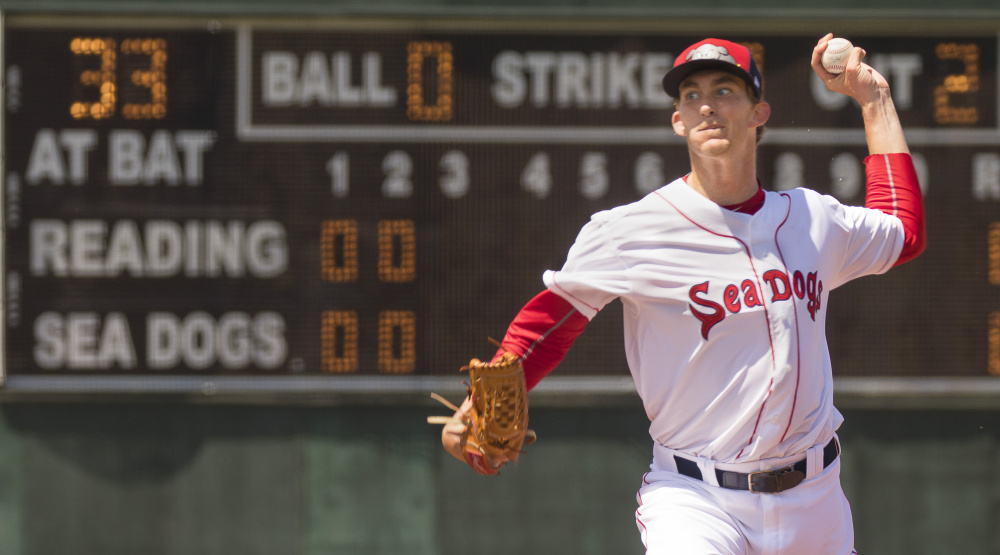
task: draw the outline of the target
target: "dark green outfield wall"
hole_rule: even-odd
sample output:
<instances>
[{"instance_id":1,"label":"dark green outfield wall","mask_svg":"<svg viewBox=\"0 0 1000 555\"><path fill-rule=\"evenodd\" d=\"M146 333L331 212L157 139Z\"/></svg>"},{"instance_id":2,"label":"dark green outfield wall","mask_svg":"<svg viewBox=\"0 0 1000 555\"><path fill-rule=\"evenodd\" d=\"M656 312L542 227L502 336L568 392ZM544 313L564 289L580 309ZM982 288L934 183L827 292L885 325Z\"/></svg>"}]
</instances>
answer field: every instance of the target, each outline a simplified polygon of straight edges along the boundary
<instances>
[{"instance_id":1,"label":"dark green outfield wall","mask_svg":"<svg viewBox=\"0 0 1000 555\"><path fill-rule=\"evenodd\" d=\"M495 478L479 477L439 449L437 428L424 424L426 415L442 412L432 407L342 407L308 408L155 404L96 404L7 403L0 408L0 553L32 555L194 554L243 555L384 554L638 554L642 552L633 518L635 489L651 458L644 414L636 407L573 409L539 408L533 411L533 425L542 437L518 465ZM854 506L858 546L861 554L996 554L1000 546L1000 411L866 411L848 411L842 430L844 486Z\"/></svg>"}]
</instances>

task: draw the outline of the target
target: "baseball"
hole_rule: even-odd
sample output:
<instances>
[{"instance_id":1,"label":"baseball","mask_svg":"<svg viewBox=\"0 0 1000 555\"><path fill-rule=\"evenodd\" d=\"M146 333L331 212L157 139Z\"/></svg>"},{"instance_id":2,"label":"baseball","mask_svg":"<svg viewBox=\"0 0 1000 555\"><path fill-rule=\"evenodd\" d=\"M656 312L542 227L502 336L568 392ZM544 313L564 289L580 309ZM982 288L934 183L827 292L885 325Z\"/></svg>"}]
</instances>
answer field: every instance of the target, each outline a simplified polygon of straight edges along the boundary
<instances>
[{"instance_id":1,"label":"baseball","mask_svg":"<svg viewBox=\"0 0 1000 555\"><path fill-rule=\"evenodd\" d=\"M840 74L845 70L847 61L853 49L852 43L846 39L840 38L832 38L828 43L827 49L823 52L821 60L824 69L833 74Z\"/></svg>"}]
</instances>

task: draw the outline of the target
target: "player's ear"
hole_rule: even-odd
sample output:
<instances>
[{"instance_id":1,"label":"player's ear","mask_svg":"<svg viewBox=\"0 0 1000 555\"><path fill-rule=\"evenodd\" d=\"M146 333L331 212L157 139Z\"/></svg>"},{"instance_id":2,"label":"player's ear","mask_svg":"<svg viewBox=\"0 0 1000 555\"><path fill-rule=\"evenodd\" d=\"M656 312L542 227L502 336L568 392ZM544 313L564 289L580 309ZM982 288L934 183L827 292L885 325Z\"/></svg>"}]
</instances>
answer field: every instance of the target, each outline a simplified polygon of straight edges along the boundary
<instances>
[{"instance_id":1,"label":"player's ear","mask_svg":"<svg viewBox=\"0 0 1000 555\"><path fill-rule=\"evenodd\" d=\"M754 106L753 113L753 119L752 121L755 127L759 127L763 125L768 121L771 111L770 106L766 101L761 101Z\"/></svg>"},{"instance_id":2,"label":"player's ear","mask_svg":"<svg viewBox=\"0 0 1000 555\"><path fill-rule=\"evenodd\" d=\"M674 131L677 135L682 137L686 136L686 129L681 119L679 111L675 110L672 114L671 119L672 126Z\"/></svg>"}]
</instances>

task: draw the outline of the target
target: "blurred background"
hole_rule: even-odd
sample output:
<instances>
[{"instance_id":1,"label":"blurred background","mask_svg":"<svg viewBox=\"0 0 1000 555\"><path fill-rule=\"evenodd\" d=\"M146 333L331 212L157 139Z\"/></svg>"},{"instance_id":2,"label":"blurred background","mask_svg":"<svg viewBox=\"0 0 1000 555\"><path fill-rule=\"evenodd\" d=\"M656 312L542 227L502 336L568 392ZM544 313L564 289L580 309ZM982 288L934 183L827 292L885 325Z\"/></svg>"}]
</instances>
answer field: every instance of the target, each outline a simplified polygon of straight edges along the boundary
<instances>
[{"instance_id":1,"label":"blurred background","mask_svg":"<svg viewBox=\"0 0 1000 555\"><path fill-rule=\"evenodd\" d=\"M440 449L440 429L425 418L450 412L429 397L435 391L457 402L465 395L459 368L473 357L489 357L516 311L542 288L541 272L559 267L579 228L597 211L632 201L688 171L685 146L669 129L670 102L659 81L683 47L709 35L744 42L755 53L774 112L760 150L759 177L767 190L811 187L849 204L863 204L865 145L858 106L825 90L808 68L812 46L827 31L851 39L890 82L928 203L929 246L924 256L884 276L861 279L831 293L826 318L842 425L843 484L854 511L857 550L863 554L1000 554L1000 10L994 0L823 3L782 0L687 3L625 0L613 6L587 1L333 1L1 0L3 70L3 385L0 389L0 555L149 555L490 554L642 554L634 519L635 493L652 457L647 420L624 363L621 304L614 301L594 319L562 365L531 394L531 424L540 440L497 478L480 477Z\"/></svg>"}]
</instances>

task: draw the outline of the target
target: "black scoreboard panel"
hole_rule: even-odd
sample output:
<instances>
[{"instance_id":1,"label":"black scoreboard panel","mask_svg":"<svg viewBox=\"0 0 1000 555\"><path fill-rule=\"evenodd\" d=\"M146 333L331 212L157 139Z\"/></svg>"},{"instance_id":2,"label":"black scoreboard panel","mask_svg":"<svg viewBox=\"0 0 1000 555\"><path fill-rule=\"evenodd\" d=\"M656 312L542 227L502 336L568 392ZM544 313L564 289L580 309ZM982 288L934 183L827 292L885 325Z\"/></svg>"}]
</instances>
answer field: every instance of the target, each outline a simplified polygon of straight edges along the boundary
<instances>
[{"instance_id":1,"label":"black scoreboard panel","mask_svg":"<svg viewBox=\"0 0 1000 555\"><path fill-rule=\"evenodd\" d=\"M560 267L576 234L592 213L637 199L687 171L686 149L669 128L670 101L658 84L677 52L701 37L642 33L467 32L254 24L236 21L131 25L8 17L3 35L5 72L4 275L7 376L117 376L452 375L470 356L487 357L521 305L542 289L541 273ZM924 256L881 277L863 278L831 294L827 326L838 376L1000 376L1000 139L996 36L850 36L889 80L925 187L930 241ZM832 95L814 80L808 59L817 36L764 35L733 38L750 44L762 66L773 114L760 150L759 175L766 189L810 187L852 204L863 204L864 134L854 101ZM563 376L626 376L619 302L597 316L557 372Z\"/></svg>"}]
</instances>

